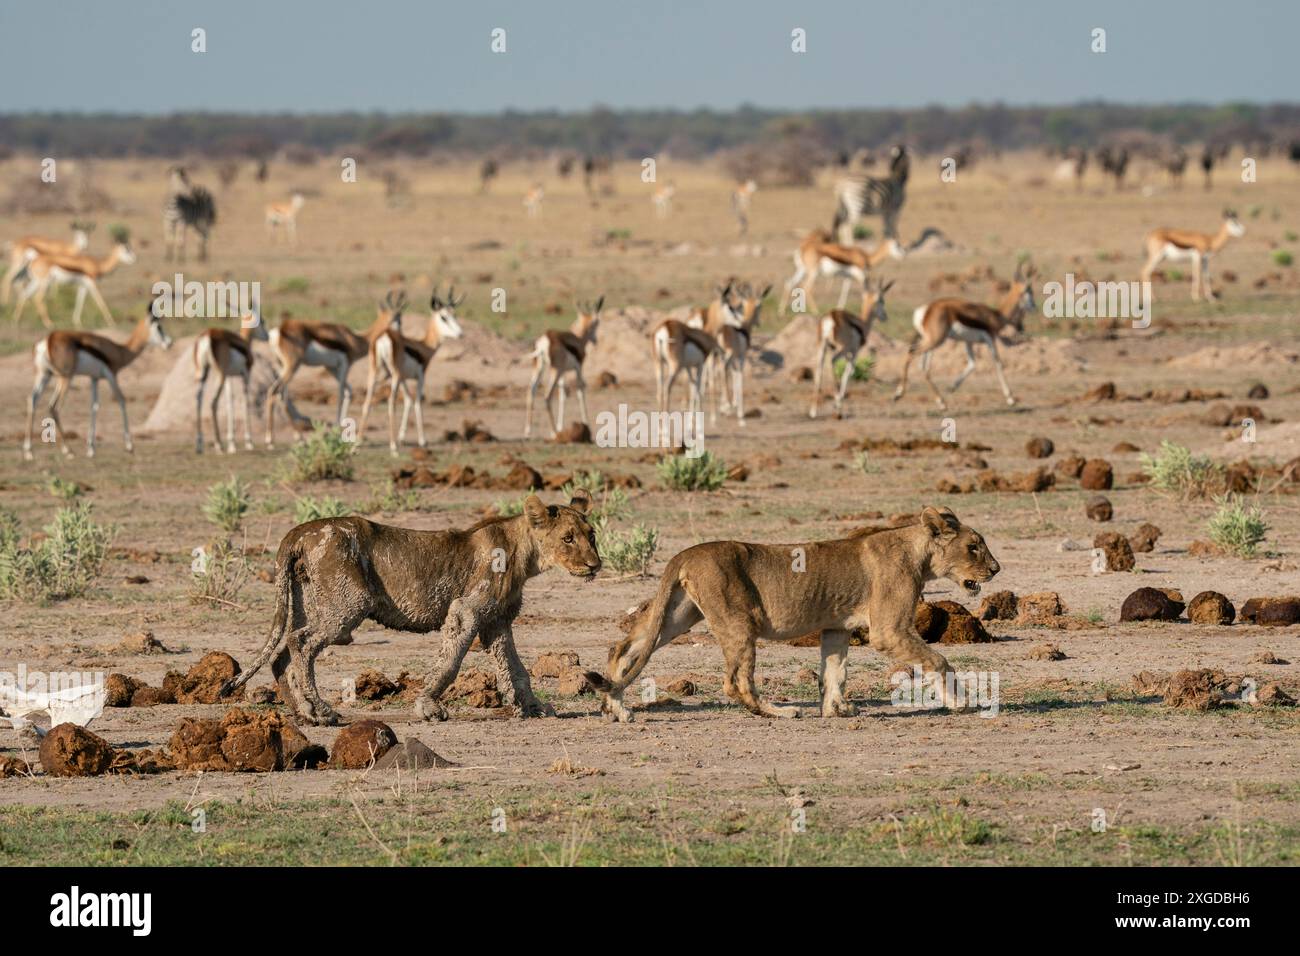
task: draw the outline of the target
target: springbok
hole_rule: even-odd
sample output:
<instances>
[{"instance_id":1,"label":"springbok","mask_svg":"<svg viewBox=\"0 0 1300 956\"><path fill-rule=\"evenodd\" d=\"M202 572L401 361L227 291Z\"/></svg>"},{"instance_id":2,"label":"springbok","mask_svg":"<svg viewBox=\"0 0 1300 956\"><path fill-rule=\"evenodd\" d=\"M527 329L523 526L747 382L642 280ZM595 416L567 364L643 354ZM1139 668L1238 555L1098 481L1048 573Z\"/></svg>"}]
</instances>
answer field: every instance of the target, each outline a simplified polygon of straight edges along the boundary
<instances>
[{"instance_id":1,"label":"springbok","mask_svg":"<svg viewBox=\"0 0 1300 956\"><path fill-rule=\"evenodd\" d=\"M672 386L683 369L687 374L690 390L687 410L692 422L701 420L698 416L702 415L702 379L704 367L709 359L719 348L716 340L702 329L692 327L680 321L669 319L660 323L652 333L653 360L655 364L657 399L661 440L666 441L669 432L668 415Z\"/></svg>"},{"instance_id":2,"label":"springbok","mask_svg":"<svg viewBox=\"0 0 1300 956\"><path fill-rule=\"evenodd\" d=\"M121 409L125 449L129 454L133 449L125 400L116 376L151 344L169 349L171 342L151 304L146 316L140 319L128 340L123 344L93 333L61 331L51 332L34 346L35 383L28 399L28 418L23 449L24 459L33 461L32 446L36 408L52 377L57 381L48 409L54 429L54 440L65 456L72 456L63 438L58 409L73 379L79 377L90 378L90 413L87 440L87 457L95 455L96 419L99 405L98 386L100 379L106 380Z\"/></svg>"},{"instance_id":3,"label":"springbok","mask_svg":"<svg viewBox=\"0 0 1300 956\"><path fill-rule=\"evenodd\" d=\"M818 229L808 234L794 254L795 272L785 286L779 313L784 314L787 301L792 300L796 287L807 295L805 312L818 312L813 299L813 289L818 275L841 276L844 280L838 305L842 310L847 299L851 283L864 284L870 271L888 258L903 259L906 252L895 238L887 239L870 252L855 246L843 245L834 241L829 231Z\"/></svg>"},{"instance_id":4,"label":"springbok","mask_svg":"<svg viewBox=\"0 0 1300 956\"><path fill-rule=\"evenodd\" d=\"M1031 281L1038 271L1032 265L1025 269L1018 263L1011 286L998 307L952 298L940 298L917 308L912 316L917 335L909 347L900 382L893 396L896 402L905 392L909 367L913 358L919 353L925 378L941 409L948 408L929 374L930 359L935 349L950 337L963 343L967 354L967 364L949 390L954 393L975 368L974 347L981 343L989 348L1007 405L1016 404L1005 377L996 342L1008 327L1013 329L1017 337L1024 333L1024 314L1036 310Z\"/></svg>"},{"instance_id":5,"label":"springbok","mask_svg":"<svg viewBox=\"0 0 1300 956\"><path fill-rule=\"evenodd\" d=\"M523 204L530 218L535 218L540 214L542 202L544 197L544 189L541 183L537 183L528 190L523 200Z\"/></svg>"},{"instance_id":6,"label":"springbok","mask_svg":"<svg viewBox=\"0 0 1300 956\"><path fill-rule=\"evenodd\" d=\"M747 234L749 223L748 219L752 198L758 187L756 182L751 179L736 187L732 194L731 201L732 210L738 222L740 236Z\"/></svg>"},{"instance_id":7,"label":"springbok","mask_svg":"<svg viewBox=\"0 0 1300 956\"><path fill-rule=\"evenodd\" d=\"M526 398L524 438L529 438L531 434L535 396L538 386L549 371L553 372L550 386L546 393L545 402L554 434L564 428L564 408L566 393L565 376L572 372L582 421L589 425L583 365L588 348L596 342L597 330L604 301L602 296L594 303L576 303L577 316L568 331L547 330L536 340L532 356L534 367ZM552 399L558 389L558 410L552 407Z\"/></svg>"},{"instance_id":8,"label":"springbok","mask_svg":"<svg viewBox=\"0 0 1300 956\"><path fill-rule=\"evenodd\" d=\"M733 305L726 290L707 310L696 309L687 321L688 326L704 330L716 341L718 348L706 365L704 372L704 388L714 395L713 422L717 420L718 408L717 391L721 389L721 414L727 415L734 407L740 427L744 425L743 388L744 366L751 342L752 330L759 325L762 304L771 290L771 285L756 293L750 283L734 287L737 298ZM728 393L728 378L731 387Z\"/></svg>"},{"instance_id":9,"label":"springbok","mask_svg":"<svg viewBox=\"0 0 1300 956\"><path fill-rule=\"evenodd\" d=\"M51 284L76 283L77 292L73 316L74 326L81 328L80 316L87 293L91 295L109 326L116 325L112 315L98 288L97 282L122 264L135 263L135 255L130 245L129 234L125 228L115 227L112 231L114 246L107 256L97 258L87 255L40 254L26 261L24 271L27 277L27 284L20 293L13 321L19 322L27 301L34 297L35 307L45 326L50 329L53 325L45 303L46 295Z\"/></svg>"},{"instance_id":10,"label":"springbok","mask_svg":"<svg viewBox=\"0 0 1300 956\"><path fill-rule=\"evenodd\" d=\"M273 429L275 401L287 399L289 383L301 366L316 366L328 369L338 383L337 425L342 427L352 393L347 377L353 364L368 355L371 343L385 331L391 328L400 332L401 313L394 293L390 291L378 307L376 319L364 334L359 334L340 324L315 322L287 319L277 329L269 330L269 345L277 367L277 376L266 397L265 421L265 441L267 448L274 448Z\"/></svg>"},{"instance_id":11,"label":"springbok","mask_svg":"<svg viewBox=\"0 0 1300 956\"><path fill-rule=\"evenodd\" d=\"M216 387L211 400L211 414L215 449L219 454L222 450L217 410L222 391L226 393L226 451L235 454L234 429L234 387L229 379L240 378L243 384L244 410L244 448L250 451L254 448L251 429L251 373L254 362L252 341L269 341L269 336L261 317L259 304L255 301L250 312L240 316L241 326L238 333L219 328L209 328L199 334L193 345L192 356L195 370L196 390L196 453L202 454L204 449L203 428L203 398L209 374L216 374Z\"/></svg>"},{"instance_id":12,"label":"springbok","mask_svg":"<svg viewBox=\"0 0 1300 956\"><path fill-rule=\"evenodd\" d=\"M671 181L666 184L657 188L654 192L652 197L657 217L662 219L667 218L671 215L672 204L675 194L675 184Z\"/></svg>"},{"instance_id":13,"label":"springbok","mask_svg":"<svg viewBox=\"0 0 1300 956\"><path fill-rule=\"evenodd\" d=\"M867 343L874 321L887 321L888 317L884 297L896 280L885 283L879 279L874 284L869 280L863 284L861 309L861 316L842 309L833 310L822 318L820 324L820 344L814 379L814 394L809 417L816 419L822 392L822 377L828 357L833 371L835 361L841 360L845 363L834 399L835 416L841 418L848 385L854 373L857 355Z\"/></svg>"},{"instance_id":14,"label":"springbok","mask_svg":"<svg viewBox=\"0 0 1300 956\"><path fill-rule=\"evenodd\" d=\"M56 240L33 235L25 236L9 244L9 264L0 287L0 306L8 307L11 297L13 283L28 261L42 254L49 255L75 256L82 254L89 244L89 232L95 228L93 223L74 222L72 224L73 240Z\"/></svg>"},{"instance_id":15,"label":"springbok","mask_svg":"<svg viewBox=\"0 0 1300 956\"><path fill-rule=\"evenodd\" d=\"M1213 234L1181 229L1163 228L1152 230L1145 239L1147 261L1141 272L1142 281L1149 284L1154 268L1167 258L1176 261L1191 260L1193 268L1192 299L1199 302L1203 294L1212 301L1216 297L1211 287L1208 266L1210 257L1224 247L1230 238L1240 238L1246 232L1233 210L1225 209L1219 230Z\"/></svg>"},{"instance_id":16,"label":"springbok","mask_svg":"<svg viewBox=\"0 0 1300 956\"><path fill-rule=\"evenodd\" d=\"M303 195L299 193L294 193L288 202L274 202L267 204L265 211L265 221L268 238L273 241L279 228L283 226L288 243L296 246L296 218L305 201Z\"/></svg>"},{"instance_id":17,"label":"springbok","mask_svg":"<svg viewBox=\"0 0 1300 956\"><path fill-rule=\"evenodd\" d=\"M363 442L374 393L381 370L389 384L388 409L390 452L395 458L398 454L398 447L404 440L411 410L414 403L418 447L426 447L423 417L424 388L427 371L443 340L462 338L463 331L454 309L464 301L466 295L456 298L452 286L444 302L435 291L430 300L431 313L422 340L405 338L397 328L390 327L381 332L370 344L368 370L367 390L358 437ZM400 429L395 426L395 397L399 387L403 395L403 408ZM394 306L400 315L405 306L405 297L400 295Z\"/></svg>"}]
</instances>

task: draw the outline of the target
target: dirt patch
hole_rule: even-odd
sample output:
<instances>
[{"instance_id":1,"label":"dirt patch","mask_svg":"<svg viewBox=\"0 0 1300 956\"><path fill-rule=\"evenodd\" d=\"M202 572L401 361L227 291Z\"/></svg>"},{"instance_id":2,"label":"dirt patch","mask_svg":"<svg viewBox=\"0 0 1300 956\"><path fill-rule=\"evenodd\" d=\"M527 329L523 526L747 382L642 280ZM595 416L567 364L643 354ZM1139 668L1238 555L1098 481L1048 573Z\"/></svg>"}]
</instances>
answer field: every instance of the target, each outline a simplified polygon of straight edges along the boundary
<instances>
[{"instance_id":1,"label":"dirt patch","mask_svg":"<svg viewBox=\"0 0 1300 956\"><path fill-rule=\"evenodd\" d=\"M329 759L330 769L364 769L397 745L397 736L389 725L377 720L365 719L346 726L336 737Z\"/></svg>"},{"instance_id":2,"label":"dirt patch","mask_svg":"<svg viewBox=\"0 0 1300 956\"><path fill-rule=\"evenodd\" d=\"M172 734L168 747L178 769L192 771L251 772L269 772L317 765L321 759L320 748L313 745L290 720L278 713L231 709L220 720L185 718Z\"/></svg>"},{"instance_id":3,"label":"dirt patch","mask_svg":"<svg viewBox=\"0 0 1300 956\"><path fill-rule=\"evenodd\" d=\"M1217 625L1231 625L1236 618L1236 610L1227 597L1216 591L1203 591L1194 596L1187 606L1188 619L1194 623Z\"/></svg>"},{"instance_id":4,"label":"dirt patch","mask_svg":"<svg viewBox=\"0 0 1300 956\"><path fill-rule=\"evenodd\" d=\"M993 640L979 619L973 615L962 605L956 602L944 600L932 603L923 601L918 604L915 621L917 631L926 643L956 644L989 643Z\"/></svg>"},{"instance_id":5,"label":"dirt patch","mask_svg":"<svg viewBox=\"0 0 1300 956\"><path fill-rule=\"evenodd\" d=\"M110 744L101 737L85 728L68 722L52 727L41 740L39 751L41 767L46 774L63 777L97 776L108 771L113 762L114 752Z\"/></svg>"},{"instance_id":6,"label":"dirt patch","mask_svg":"<svg viewBox=\"0 0 1300 956\"><path fill-rule=\"evenodd\" d=\"M1080 486L1086 490L1100 491L1112 489L1114 480L1112 466L1107 460L1098 458L1089 460L1084 465L1079 475Z\"/></svg>"},{"instance_id":7,"label":"dirt patch","mask_svg":"<svg viewBox=\"0 0 1300 956\"><path fill-rule=\"evenodd\" d=\"M1264 626L1286 626L1300 622L1300 598L1290 596L1286 597L1261 597L1248 599L1241 609L1240 614L1243 622Z\"/></svg>"},{"instance_id":8,"label":"dirt patch","mask_svg":"<svg viewBox=\"0 0 1300 956\"><path fill-rule=\"evenodd\" d=\"M1099 522L1109 522L1113 516L1113 505L1109 499L1101 495L1093 495L1085 502L1085 513L1089 519Z\"/></svg>"},{"instance_id":9,"label":"dirt patch","mask_svg":"<svg viewBox=\"0 0 1300 956\"><path fill-rule=\"evenodd\" d=\"M216 650L205 655L184 675L171 671L164 677L163 690L172 694L178 704L215 704L222 700L220 692L225 683L237 677L241 671L240 665L231 655ZM228 698L232 700L242 699L242 688Z\"/></svg>"},{"instance_id":10,"label":"dirt patch","mask_svg":"<svg viewBox=\"0 0 1300 956\"><path fill-rule=\"evenodd\" d=\"M1175 621L1179 619L1186 605L1180 600L1176 600L1165 591L1150 587L1141 587L1126 597L1121 608L1120 621Z\"/></svg>"},{"instance_id":11,"label":"dirt patch","mask_svg":"<svg viewBox=\"0 0 1300 956\"><path fill-rule=\"evenodd\" d=\"M1094 537L1093 548L1102 550L1104 557L1106 570L1122 572L1132 571L1136 565L1134 554L1127 537L1115 532L1102 532Z\"/></svg>"},{"instance_id":12,"label":"dirt patch","mask_svg":"<svg viewBox=\"0 0 1300 956\"><path fill-rule=\"evenodd\" d=\"M419 740L407 739L390 748L376 760L374 769L379 770L397 769L407 771L430 769L438 769L458 766L458 764L441 756Z\"/></svg>"}]
</instances>

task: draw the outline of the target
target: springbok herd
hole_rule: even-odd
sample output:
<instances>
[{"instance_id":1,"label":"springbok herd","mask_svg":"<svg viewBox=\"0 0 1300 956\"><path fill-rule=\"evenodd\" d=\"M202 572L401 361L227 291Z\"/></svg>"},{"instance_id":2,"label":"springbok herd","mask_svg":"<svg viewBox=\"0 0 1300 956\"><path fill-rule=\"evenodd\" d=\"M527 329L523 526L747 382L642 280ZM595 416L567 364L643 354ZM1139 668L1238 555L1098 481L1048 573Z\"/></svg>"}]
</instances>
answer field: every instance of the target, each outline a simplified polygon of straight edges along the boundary
<instances>
[{"instance_id":1,"label":"springbok herd","mask_svg":"<svg viewBox=\"0 0 1300 956\"><path fill-rule=\"evenodd\" d=\"M417 444L425 446L423 403L427 371L442 342L463 335L456 309L465 299L452 293L432 296L425 335L418 341L402 334L405 294L392 292L380 303L375 320L362 334L338 323L287 319L275 330L264 327L256 302L242 319L239 333L210 327L195 340L195 450L203 452L203 403L209 377L216 376L210 406L216 450L223 450L216 413L223 392L227 401L226 451L234 451L234 398L230 378L240 379L244 388L245 449L253 448L249 419L252 339L268 343L276 375L265 405L265 444L274 446L274 407L283 403L296 372L303 366L323 367L338 381L336 424L345 422L351 397L348 373L357 361L367 360L367 391L358 435L363 441L376 388L388 381L389 447L396 456L414 410ZM86 453L94 455L98 382L103 379L121 407L126 448L133 447L117 374L150 344L168 347L171 341L152 305L123 345L80 328L84 299L92 297L108 325L117 325L98 288L98 279L136 260L127 231L115 226L110 251L98 258L88 250L92 224L76 222L70 241L28 234L9 243L8 267L0 291L0 305L8 307L16 283L19 287L13 322L19 322L30 300L47 328L53 327L45 299L51 286L69 284L77 288L72 320L78 331L52 331L34 345L35 380L29 399L24 455L30 461L37 408L52 379L55 387L47 408L57 445L67 454L58 412L71 380L81 377L91 381L91 411ZM887 316L885 296L893 283L877 277L889 260L903 260L908 250L892 234L871 251L834 238L843 232L846 207L872 210L873 197L859 182L858 193L840 197L834 228L810 231L793 252L794 271L784 285L778 309L819 315L812 288L821 276L843 279L837 307L821 314L816 326L819 342L810 417L817 418L826 363L843 363L833 405L840 415L858 355L867 344L873 324ZM734 414L738 425L745 425L744 385L747 356L763 305L773 288L731 281L717 287L709 304L691 309L685 321L666 319L651 331L646 349L655 370L657 411L669 411L675 382L685 372L688 412L702 413L705 393L712 395L712 416ZM958 298L938 298L916 308L912 320L915 332L894 400L904 395L911 361L915 356L940 409L947 405L928 373L933 352L950 339L962 343L969 361L951 387L957 389L975 367L975 347L987 347L1007 404L1016 404L998 353L998 340L1013 342L1024 333L1024 317L1035 310L1033 266L1018 263L1010 292L994 306ZM548 330L535 341L525 404L524 437L532 435L536 393L541 384L553 434L564 428L566 392L572 382L583 423L589 423L583 365L597 332L605 297L579 306L569 331ZM1172 227L1152 230L1145 238L1144 283L1163 261L1191 262L1193 299L1214 298L1208 260L1244 230L1234 211L1228 209L1214 234ZM168 258L179 248L182 258L187 228L200 230L202 258L216 210L210 195L175 167L163 216ZM295 193L289 200L265 205L267 236L295 243L303 196ZM895 148L895 180L865 180L883 191L887 226L895 222L906 177L906 152ZM735 188L731 202L744 230L756 185L751 180ZM675 188L670 182L652 194L658 216L670 216ZM538 215L544 191L540 184L529 189L525 202L529 215ZM861 298L857 310L844 307L854 287ZM394 402L399 389L404 401L399 427Z\"/></svg>"}]
</instances>

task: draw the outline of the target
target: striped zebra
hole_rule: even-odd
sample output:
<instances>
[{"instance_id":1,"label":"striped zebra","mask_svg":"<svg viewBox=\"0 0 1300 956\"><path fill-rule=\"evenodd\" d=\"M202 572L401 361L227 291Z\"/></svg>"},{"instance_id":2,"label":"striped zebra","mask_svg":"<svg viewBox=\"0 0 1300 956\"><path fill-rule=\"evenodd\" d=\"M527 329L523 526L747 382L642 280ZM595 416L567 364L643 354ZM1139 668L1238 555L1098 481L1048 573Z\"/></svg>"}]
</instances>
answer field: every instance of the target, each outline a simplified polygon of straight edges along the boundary
<instances>
[{"instance_id":1,"label":"striped zebra","mask_svg":"<svg viewBox=\"0 0 1300 956\"><path fill-rule=\"evenodd\" d=\"M891 149L890 172L887 177L853 176L842 179L836 185L835 192L837 204L832 230L842 244L849 245L852 241L851 227L861 218L871 215L882 215L884 239L897 239L897 220L905 199L905 189L910 170L910 159L906 146L896 145Z\"/></svg>"},{"instance_id":2,"label":"striped zebra","mask_svg":"<svg viewBox=\"0 0 1300 956\"><path fill-rule=\"evenodd\" d=\"M207 243L210 231L216 220L216 210L212 195L204 187L191 185L184 169L178 166L172 168L170 191L163 207L163 226L167 260L171 260L176 250L179 237L179 259L184 262L187 230L193 228L200 237L199 261L207 259Z\"/></svg>"}]
</instances>

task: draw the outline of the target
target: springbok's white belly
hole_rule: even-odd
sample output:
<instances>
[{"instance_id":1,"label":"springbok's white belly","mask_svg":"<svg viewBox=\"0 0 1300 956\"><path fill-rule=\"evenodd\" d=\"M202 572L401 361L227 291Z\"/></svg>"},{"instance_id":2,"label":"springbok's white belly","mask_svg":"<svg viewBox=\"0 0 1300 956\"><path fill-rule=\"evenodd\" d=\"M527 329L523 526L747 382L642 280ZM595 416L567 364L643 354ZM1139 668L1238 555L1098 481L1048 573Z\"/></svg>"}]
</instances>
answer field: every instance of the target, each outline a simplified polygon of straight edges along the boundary
<instances>
[{"instance_id":1,"label":"springbok's white belly","mask_svg":"<svg viewBox=\"0 0 1300 956\"><path fill-rule=\"evenodd\" d=\"M954 322L949 333L949 337L961 342L979 344L987 343L990 339L989 333L982 329L966 325L960 322Z\"/></svg>"},{"instance_id":2,"label":"springbok's white belly","mask_svg":"<svg viewBox=\"0 0 1300 956\"><path fill-rule=\"evenodd\" d=\"M336 368L340 367L347 363L347 356L343 353L311 341L304 352L303 364Z\"/></svg>"},{"instance_id":3,"label":"springbok's white belly","mask_svg":"<svg viewBox=\"0 0 1300 956\"><path fill-rule=\"evenodd\" d=\"M74 372L74 376L84 376L96 379L108 377L112 372L103 361L90 353L78 350Z\"/></svg>"},{"instance_id":4,"label":"springbok's white belly","mask_svg":"<svg viewBox=\"0 0 1300 956\"><path fill-rule=\"evenodd\" d=\"M1178 246L1172 243L1166 243L1163 249L1162 254L1164 258L1179 261L1192 261L1197 257L1197 253L1195 249L1188 247L1184 247Z\"/></svg>"},{"instance_id":5,"label":"springbok's white belly","mask_svg":"<svg viewBox=\"0 0 1300 956\"><path fill-rule=\"evenodd\" d=\"M823 257L819 262L819 270L822 275L831 276L843 274L859 278L862 274L862 270L855 266L849 264L841 263L831 259Z\"/></svg>"}]
</instances>

